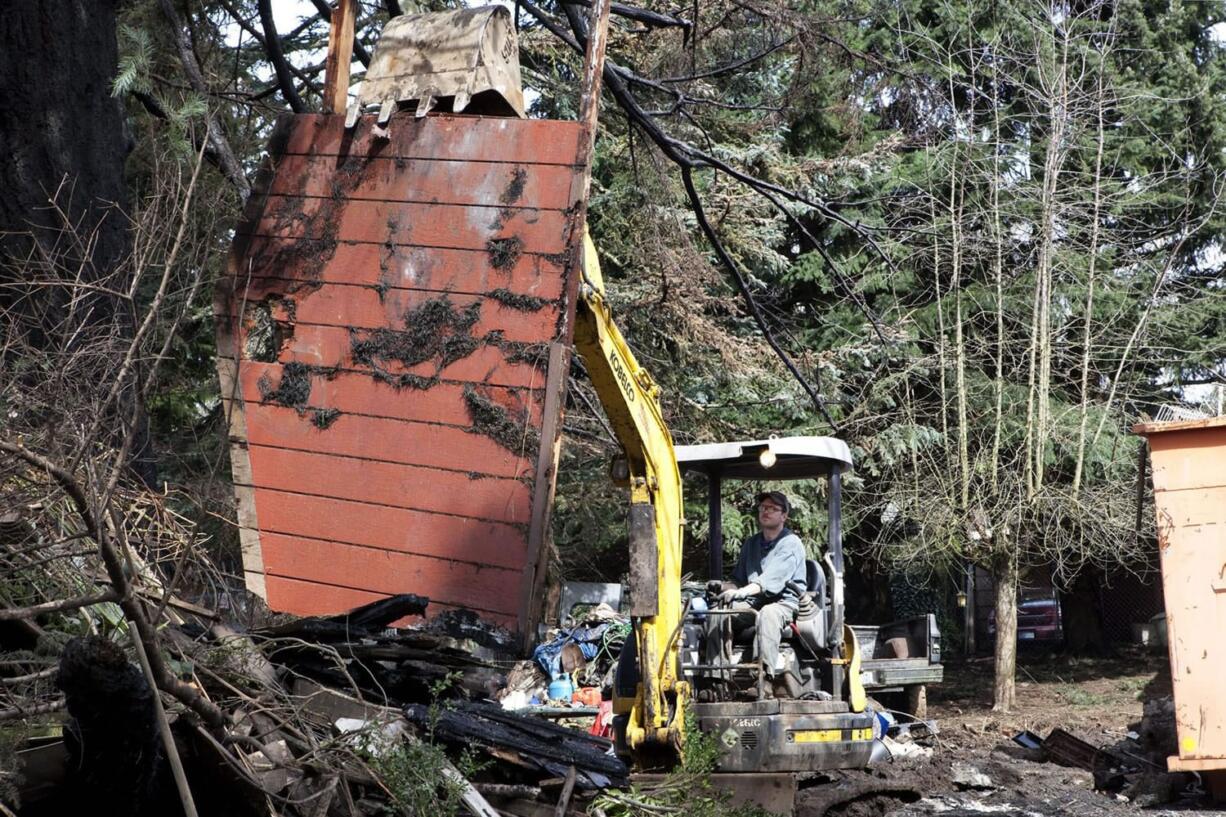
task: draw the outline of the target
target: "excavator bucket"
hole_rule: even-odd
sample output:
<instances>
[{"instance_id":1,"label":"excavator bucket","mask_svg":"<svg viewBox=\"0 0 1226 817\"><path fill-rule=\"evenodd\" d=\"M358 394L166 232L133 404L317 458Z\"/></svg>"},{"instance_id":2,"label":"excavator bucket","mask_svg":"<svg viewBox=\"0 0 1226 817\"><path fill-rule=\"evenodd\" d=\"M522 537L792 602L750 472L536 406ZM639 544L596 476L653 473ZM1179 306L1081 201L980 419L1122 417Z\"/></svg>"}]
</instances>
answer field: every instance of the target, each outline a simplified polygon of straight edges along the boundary
<instances>
[{"instance_id":1,"label":"excavator bucket","mask_svg":"<svg viewBox=\"0 0 1226 817\"><path fill-rule=\"evenodd\" d=\"M510 12L504 6L490 6L446 12L403 15L392 18L383 31L356 101L349 109L345 125L353 128L361 112L369 108L378 108L378 123L384 126L399 103L416 102L415 115L420 118L439 104L450 101L450 110L457 114L473 108L474 112L525 117L517 40Z\"/></svg>"}]
</instances>

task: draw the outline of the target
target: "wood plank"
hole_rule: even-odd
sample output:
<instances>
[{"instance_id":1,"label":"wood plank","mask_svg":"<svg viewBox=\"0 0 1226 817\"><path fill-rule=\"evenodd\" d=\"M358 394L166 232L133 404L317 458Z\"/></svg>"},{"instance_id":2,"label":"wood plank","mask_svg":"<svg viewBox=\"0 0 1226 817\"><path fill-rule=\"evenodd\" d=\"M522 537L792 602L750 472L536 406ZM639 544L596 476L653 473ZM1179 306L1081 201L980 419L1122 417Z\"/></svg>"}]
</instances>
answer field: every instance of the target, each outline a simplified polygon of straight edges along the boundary
<instances>
[{"instance_id":1,"label":"wood plank","mask_svg":"<svg viewBox=\"0 0 1226 817\"><path fill-rule=\"evenodd\" d=\"M385 156L353 157L338 161L338 157L314 155L290 155L279 161L269 192L274 195L297 195L328 198L339 192L351 199L495 206L512 208L528 206L540 209L564 210L568 207L573 170L565 166L443 160L428 158L398 158Z\"/></svg>"},{"instance_id":2,"label":"wood plank","mask_svg":"<svg viewBox=\"0 0 1226 817\"><path fill-rule=\"evenodd\" d=\"M520 572L425 557L266 533L263 537L267 575L288 576L304 581L358 588L377 593L416 593L445 604L470 605L483 610L512 615L518 605L518 584Z\"/></svg>"},{"instance_id":3,"label":"wood plank","mask_svg":"<svg viewBox=\"0 0 1226 817\"><path fill-rule=\"evenodd\" d=\"M261 538L266 542L268 535L277 534L375 548L403 553L454 559L507 568L522 567L526 548L523 533L513 525L438 513L297 494L257 487L255 494L260 507ZM464 504L461 496L457 501L457 509L473 514L495 512L492 508Z\"/></svg>"},{"instance_id":4,"label":"wood plank","mask_svg":"<svg viewBox=\"0 0 1226 817\"><path fill-rule=\"evenodd\" d=\"M391 374L407 373L429 378L437 376L450 381L487 384L494 386L538 389L544 385L548 348L542 344L539 363L523 360L509 361L502 350L493 346L481 346L471 354L441 368L438 360L407 367L395 362L380 362L381 369ZM352 360L350 335L347 329L336 327L298 326L278 356L278 361L282 363L294 361L327 368L338 366L346 370L369 376L370 369L355 365Z\"/></svg>"},{"instance_id":5,"label":"wood plank","mask_svg":"<svg viewBox=\"0 0 1226 817\"><path fill-rule=\"evenodd\" d=\"M505 215L499 207L490 207L275 196L270 196L250 241L248 257L259 264L276 253L280 255L302 253L304 241L363 242L381 245L411 245L459 249L486 250L490 241L518 241L520 253L557 254L564 250L565 216L563 212L522 208Z\"/></svg>"},{"instance_id":6,"label":"wood plank","mask_svg":"<svg viewBox=\"0 0 1226 817\"><path fill-rule=\"evenodd\" d=\"M389 125L389 139L377 139L370 132L376 116L362 116L353 131L344 130L344 115L301 114L294 117L292 128L279 152L283 156L290 154L426 157L450 160L573 165L576 155L580 129L577 122L438 114L416 119L411 111L394 113Z\"/></svg>"},{"instance_id":7,"label":"wood plank","mask_svg":"<svg viewBox=\"0 0 1226 817\"><path fill-rule=\"evenodd\" d=\"M455 416L457 408L464 406L464 387L458 383L440 382L427 389L395 389L390 385L375 380L366 372L340 372L330 376L313 376L308 408L331 408L346 414L355 414L421 422L439 422L441 417ZM533 426L541 424L543 393L536 390L489 387L482 394L503 406L516 416L528 416ZM280 382L282 368L280 364L243 361L240 368L243 393L248 401L257 405L261 402L259 381L266 376L273 385Z\"/></svg>"},{"instance_id":8,"label":"wood plank","mask_svg":"<svg viewBox=\"0 0 1226 817\"><path fill-rule=\"evenodd\" d=\"M325 86L323 95L327 113L342 114L346 112L349 90L349 81L356 23L357 0L339 0L338 4L331 12L328 47L325 65Z\"/></svg>"},{"instance_id":9,"label":"wood plank","mask_svg":"<svg viewBox=\"0 0 1226 817\"><path fill-rule=\"evenodd\" d=\"M500 332L502 339L523 343L538 343L552 338L557 333L558 313L557 304L547 304L536 310L517 308L495 298L411 290L390 290L382 295L372 288L334 285L323 285L316 289L300 291L285 298L275 299L275 292L265 297L274 297L277 320L288 319L299 325L351 327L361 329L389 328L398 331L412 330L408 318L445 305L458 321L466 319L468 310L476 307L478 319L464 334L480 339L492 332Z\"/></svg>"},{"instance_id":10,"label":"wood plank","mask_svg":"<svg viewBox=\"0 0 1226 817\"><path fill-rule=\"evenodd\" d=\"M533 483L537 489L534 494L527 540L527 562L529 569L521 590L520 620L524 623L522 632L525 639L524 648L530 647L537 623L544 615L545 582L549 555L553 550L550 521L552 514L561 444L562 418L573 352L567 344L555 343L550 346L541 440Z\"/></svg>"},{"instance_id":11,"label":"wood plank","mask_svg":"<svg viewBox=\"0 0 1226 817\"><path fill-rule=\"evenodd\" d=\"M482 473L513 478L531 475L535 449L512 452L485 435L445 425L425 424L344 414L326 429L315 428L309 416L299 416L294 409L265 405L247 416L247 442L251 445L262 445L333 454L394 463L466 470L480 466ZM439 417L439 421L469 422L463 413L447 417Z\"/></svg>"},{"instance_id":12,"label":"wood plank","mask_svg":"<svg viewBox=\"0 0 1226 817\"><path fill-rule=\"evenodd\" d=\"M215 363L222 395L226 397L233 395L236 399L222 401L231 440L229 446L232 478L235 485L236 515L240 528L240 551L247 589L266 600L263 584L263 566L258 533L257 510L253 493L249 488L240 486L250 478L251 469L246 442L245 406L239 384L238 368L232 358L235 347L235 339L230 323L223 319L215 322L217 334L217 355Z\"/></svg>"},{"instance_id":13,"label":"wood plank","mask_svg":"<svg viewBox=\"0 0 1226 817\"><path fill-rule=\"evenodd\" d=\"M312 582L306 582L289 577L269 576L267 580L270 608L278 610L295 610L297 615L331 615L347 611L391 595ZM482 612L481 619L512 629L517 626L514 617L494 613ZM447 610L457 608L451 605L436 603L432 600L427 610L427 618L432 618ZM399 627L410 626L421 621L421 617L410 617L393 623Z\"/></svg>"},{"instance_id":14,"label":"wood plank","mask_svg":"<svg viewBox=\"0 0 1226 817\"><path fill-rule=\"evenodd\" d=\"M523 253L515 264L497 268L492 265L488 251L361 244L338 245L330 260L321 266L313 261L283 264L273 270L253 265L249 276L244 271L248 302L259 300L270 294L286 294L294 282L306 282L313 286L320 284L345 284L390 290L401 289L480 295L501 288L514 293L555 301L562 297L564 282L559 259Z\"/></svg>"},{"instance_id":15,"label":"wood plank","mask_svg":"<svg viewBox=\"0 0 1226 817\"><path fill-rule=\"evenodd\" d=\"M315 496L379 504L401 509L433 511L527 525L531 512L532 491L521 481L461 472L352 459L321 454L249 445L249 454L252 465L251 479L256 487L298 492L310 491ZM364 509L353 509L354 514L364 514Z\"/></svg>"}]
</instances>

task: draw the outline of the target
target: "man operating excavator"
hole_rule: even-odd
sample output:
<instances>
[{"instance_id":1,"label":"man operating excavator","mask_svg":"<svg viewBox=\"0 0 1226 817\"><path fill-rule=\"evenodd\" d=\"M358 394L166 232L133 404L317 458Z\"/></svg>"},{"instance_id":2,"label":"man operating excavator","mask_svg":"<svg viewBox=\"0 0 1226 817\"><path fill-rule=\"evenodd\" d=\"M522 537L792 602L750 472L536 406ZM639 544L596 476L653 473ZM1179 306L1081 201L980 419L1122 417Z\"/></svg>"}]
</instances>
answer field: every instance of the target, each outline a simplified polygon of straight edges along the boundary
<instances>
[{"instance_id":1,"label":"man operating excavator","mask_svg":"<svg viewBox=\"0 0 1226 817\"><path fill-rule=\"evenodd\" d=\"M790 510L788 498L780 491L768 491L756 496L759 531L743 543L731 582L713 582L718 588L718 600L725 609L745 611L741 614L709 616L706 623L707 635L705 639L708 663L726 663L733 634L739 634L756 623L757 627L754 637L755 650L770 684L763 691L778 697L796 697L800 694L799 680L780 665L780 644L782 635L796 617L801 596L806 590L805 550L800 538L786 526Z\"/></svg>"}]
</instances>

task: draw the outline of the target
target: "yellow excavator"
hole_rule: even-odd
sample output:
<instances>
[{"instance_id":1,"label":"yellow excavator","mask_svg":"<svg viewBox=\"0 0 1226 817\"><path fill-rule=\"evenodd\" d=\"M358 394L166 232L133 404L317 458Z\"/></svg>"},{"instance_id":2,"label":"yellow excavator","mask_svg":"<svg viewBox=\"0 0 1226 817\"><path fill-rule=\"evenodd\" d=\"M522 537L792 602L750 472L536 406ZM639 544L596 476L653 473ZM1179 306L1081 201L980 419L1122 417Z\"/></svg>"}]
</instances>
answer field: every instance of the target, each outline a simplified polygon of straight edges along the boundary
<instances>
[{"instance_id":1,"label":"yellow excavator","mask_svg":"<svg viewBox=\"0 0 1226 817\"><path fill-rule=\"evenodd\" d=\"M585 271L577 312L575 342L625 456L615 461L613 480L629 489L629 593L634 635L622 650L612 686L616 748L639 769L658 768L684 752L685 708L692 707L701 730L715 734L725 748L720 769L732 772L792 772L866 766L872 759L875 717L868 709L861 676L861 645L852 629L843 624L841 538L838 532L840 475L851 463L845 444L814 437L826 450L786 450L777 443L770 478L827 477L830 481L829 581L812 562L799 618L790 635L795 647L782 650L800 687L793 699L762 699L763 667L748 655L749 644L734 643L717 652L704 643L723 628L700 627L699 619L723 614L704 593L683 594L681 561L683 533L681 464L661 411L659 386L639 364L613 321L603 289L596 252L589 239L586 243ZM718 482L727 476L759 477L765 471L758 450L769 452L774 441L720 446L685 446L684 464ZM726 663L706 663L704 656L716 653L730 657ZM696 686L711 694L699 703L694 696Z\"/></svg>"}]
</instances>

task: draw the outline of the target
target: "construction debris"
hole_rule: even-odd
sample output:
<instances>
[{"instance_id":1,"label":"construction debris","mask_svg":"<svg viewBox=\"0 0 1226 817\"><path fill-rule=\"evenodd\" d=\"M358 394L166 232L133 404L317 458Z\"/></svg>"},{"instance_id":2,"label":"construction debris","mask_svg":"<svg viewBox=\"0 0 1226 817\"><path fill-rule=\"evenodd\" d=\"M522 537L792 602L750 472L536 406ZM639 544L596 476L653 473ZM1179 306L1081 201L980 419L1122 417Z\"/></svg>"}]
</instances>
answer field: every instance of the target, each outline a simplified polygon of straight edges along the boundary
<instances>
[{"instance_id":1,"label":"construction debris","mask_svg":"<svg viewBox=\"0 0 1226 817\"><path fill-rule=\"evenodd\" d=\"M628 770L610 751L610 741L542 719L507 712L490 699L505 686L509 636L465 610L410 629L388 629L393 622L425 613L430 601L417 595L403 595L377 601L339 616L306 618L240 632L223 625L202 626L189 615L161 628L181 659L181 666L224 710L224 726L211 729L180 708L168 718L197 813L310 815L445 812L454 805L482 817L500 814L488 800L536 798L551 808L559 801L554 779L571 780L565 802L578 802L583 793L628 784ZM89 808L91 813L144 815L180 813L167 754L160 745L153 689L120 644L102 635L73 639L62 651L57 676L71 717L49 753L45 740L30 744L24 753L39 766L15 796L32 815Z\"/></svg>"},{"instance_id":2,"label":"construction debris","mask_svg":"<svg viewBox=\"0 0 1226 817\"><path fill-rule=\"evenodd\" d=\"M492 755L527 769L546 773L551 777L564 777L572 767L576 772L576 784L582 791L628 785L628 770L622 761L609 753L613 743L548 721L506 711L493 703L462 703L435 712L422 705L412 705L406 708L409 721L421 727L431 727L436 738L455 747L476 746L489 750Z\"/></svg>"},{"instance_id":3,"label":"construction debris","mask_svg":"<svg viewBox=\"0 0 1226 817\"><path fill-rule=\"evenodd\" d=\"M961 763L954 763L951 767L951 782L958 788L964 790L974 790L979 789L984 790L997 788L989 776L979 771L976 767Z\"/></svg>"},{"instance_id":4,"label":"construction debris","mask_svg":"<svg viewBox=\"0 0 1226 817\"><path fill-rule=\"evenodd\" d=\"M1105 766L1106 758L1099 749L1062 729L1054 729L1043 742L1043 746L1049 758L1062 765L1081 768L1093 772Z\"/></svg>"}]
</instances>

